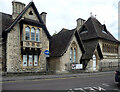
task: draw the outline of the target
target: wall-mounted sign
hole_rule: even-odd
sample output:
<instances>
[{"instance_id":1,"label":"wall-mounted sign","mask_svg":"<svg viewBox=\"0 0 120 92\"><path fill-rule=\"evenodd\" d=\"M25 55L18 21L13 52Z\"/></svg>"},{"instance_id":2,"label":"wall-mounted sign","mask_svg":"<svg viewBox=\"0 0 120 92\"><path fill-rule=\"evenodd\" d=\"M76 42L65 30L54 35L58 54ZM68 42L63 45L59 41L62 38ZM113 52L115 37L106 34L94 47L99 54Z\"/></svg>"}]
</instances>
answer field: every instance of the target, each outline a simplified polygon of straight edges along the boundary
<instances>
[{"instance_id":1,"label":"wall-mounted sign","mask_svg":"<svg viewBox=\"0 0 120 92\"><path fill-rule=\"evenodd\" d=\"M49 50L45 50L44 53L46 56L47 57L49 57Z\"/></svg>"},{"instance_id":2,"label":"wall-mounted sign","mask_svg":"<svg viewBox=\"0 0 120 92\"><path fill-rule=\"evenodd\" d=\"M81 64L76 64L76 69L82 69L83 67L83 65Z\"/></svg>"}]
</instances>

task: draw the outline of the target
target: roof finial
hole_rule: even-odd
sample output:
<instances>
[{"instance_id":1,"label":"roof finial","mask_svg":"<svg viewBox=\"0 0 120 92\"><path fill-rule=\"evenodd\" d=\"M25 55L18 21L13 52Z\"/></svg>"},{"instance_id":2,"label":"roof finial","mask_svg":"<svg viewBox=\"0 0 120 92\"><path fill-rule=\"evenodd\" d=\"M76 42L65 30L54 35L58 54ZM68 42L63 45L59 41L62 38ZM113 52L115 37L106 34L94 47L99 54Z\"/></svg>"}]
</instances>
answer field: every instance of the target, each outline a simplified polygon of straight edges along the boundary
<instances>
[{"instance_id":1,"label":"roof finial","mask_svg":"<svg viewBox=\"0 0 120 92\"><path fill-rule=\"evenodd\" d=\"M92 15L92 11L90 14L91 16L90 17L94 18L93 13Z\"/></svg>"},{"instance_id":2,"label":"roof finial","mask_svg":"<svg viewBox=\"0 0 120 92\"><path fill-rule=\"evenodd\" d=\"M90 12L90 17L92 17L92 12Z\"/></svg>"},{"instance_id":3,"label":"roof finial","mask_svg":"<svg viewBox=\"0 0 120 92\"><path fill-rule=\"evenodd\" d=\"M95 19L97 15L95 13Z\"/></svg>"},{"instance_id":4,"label":"roof finial","mask_svg":"<svg viewBox=\"0 0 120 92\"><path fill-rule=\"evenodd\" d=\"M33 2L33 0L30 1Z\"/></svg>"}]
</instances>

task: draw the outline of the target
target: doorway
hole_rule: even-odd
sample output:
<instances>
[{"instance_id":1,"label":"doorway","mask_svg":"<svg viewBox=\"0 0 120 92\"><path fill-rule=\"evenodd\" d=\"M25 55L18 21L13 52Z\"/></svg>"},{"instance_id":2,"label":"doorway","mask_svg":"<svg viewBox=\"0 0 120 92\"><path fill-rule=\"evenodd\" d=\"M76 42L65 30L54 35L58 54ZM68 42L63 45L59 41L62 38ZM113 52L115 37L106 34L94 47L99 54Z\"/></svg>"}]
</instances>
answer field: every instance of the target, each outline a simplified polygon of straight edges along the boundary
<instances>
[{"instance_id":1,"label":"doorway","mask_svg":"<svg viewBox=\"0 0 120 92\"><path fill-rule=\"evenodd\" d=\"M96 57L97 56L93 55L93 71L97 70L96 69Z\"/></svg>"}]
</instances>

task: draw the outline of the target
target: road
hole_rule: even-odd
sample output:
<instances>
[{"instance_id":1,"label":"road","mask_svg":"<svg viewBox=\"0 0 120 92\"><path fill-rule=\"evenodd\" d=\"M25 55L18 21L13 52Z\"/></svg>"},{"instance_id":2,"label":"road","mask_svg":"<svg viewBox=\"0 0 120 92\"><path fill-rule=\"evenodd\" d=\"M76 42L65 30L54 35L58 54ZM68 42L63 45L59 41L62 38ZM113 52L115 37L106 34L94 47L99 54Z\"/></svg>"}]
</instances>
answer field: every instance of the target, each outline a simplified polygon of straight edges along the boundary
<instances>
[{"instance_id":1,"label":"road","mask_svg":"<svg viewBox=\"0 0 120 92\"><path fill-rule=\"evenodd\" d=\"M3 90L80 90L84 92L87 92L84 90L94 90L92 91L97 90L120 90L120 85L119 83L115 83L114 78L114 73L109 73L105 74L97 75L86 76L88 75L77 77L62 78L46 79L41 79L29 80L25 80L11 81L7 81L3 82L3 86L2 84Z\"/></svg>"}]
</instances>

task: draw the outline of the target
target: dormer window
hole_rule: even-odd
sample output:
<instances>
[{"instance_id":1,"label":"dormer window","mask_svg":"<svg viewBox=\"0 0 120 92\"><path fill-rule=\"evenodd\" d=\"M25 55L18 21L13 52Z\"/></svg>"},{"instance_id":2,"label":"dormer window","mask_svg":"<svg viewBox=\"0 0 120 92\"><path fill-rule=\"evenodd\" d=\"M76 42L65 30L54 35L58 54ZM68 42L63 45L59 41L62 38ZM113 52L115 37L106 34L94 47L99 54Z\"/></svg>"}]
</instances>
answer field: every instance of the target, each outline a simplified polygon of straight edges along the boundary
<instances>
[{"instance_id":1,"label":"dormer window","mask_svg":"<svg viewBox=\"0 0 120 92\"><path fill-rule=\"evenodd\" d=\"M105 25L103 25L102 32L106 34L107 34L107 30Z\"/></svg>"},{"instance_id":2,"label":"dormer window","mask_svg":"<svg viewBox=\"0 0 120 92\"><path fill-rule=\"evenodd\" d=\"M103 29L102 31L103 33L107 34L107 32Z\"/></svg>"},{"instance_id":3,"label":"dormer window","mask_svg":"<svg viewBox=\"0 0 120 92\"><path fill-rule=\"evenodd\" d=\"M85 27L84 25L83 28L81 32L79 33L82 34L89 32L88 31Z\"/></svg>"}]
</instances>

